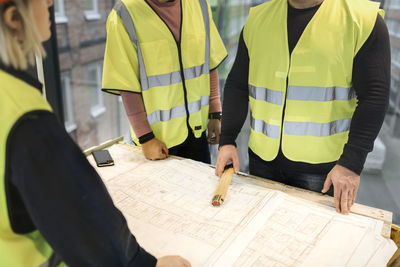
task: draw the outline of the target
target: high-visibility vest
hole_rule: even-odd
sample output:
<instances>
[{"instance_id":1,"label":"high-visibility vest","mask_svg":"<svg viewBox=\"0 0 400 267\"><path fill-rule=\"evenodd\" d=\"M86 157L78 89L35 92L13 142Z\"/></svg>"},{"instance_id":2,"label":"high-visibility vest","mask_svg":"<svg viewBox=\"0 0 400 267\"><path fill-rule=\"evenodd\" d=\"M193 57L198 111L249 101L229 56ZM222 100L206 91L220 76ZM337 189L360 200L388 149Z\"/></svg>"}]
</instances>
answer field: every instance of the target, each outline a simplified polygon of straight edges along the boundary
<instances>
[{"instance_id":1,"label":"high-visibility vest","mask_svg":"<svg viewBox=\"0 0 400 267\"><path fill-rule=\"evenodd\" d=\"M130 88L130 91L142 94L148 121L155 136L166 144L168 148L181 144L188 135L188 124L195 137L199 137L207 129L210 89L210 70L218 66L210 64L210 59L219 59L219 64L226 56L226 51L211 18L211 12L206 0L182 0L182 25L180 41L176 41L172 33L167 26L146 1L142 0L124 0L118 2L109 16L108 23L122 23L129 36L128 40L135 49L137 56L137 62L126 62L126 59L121 59L121 63L115 64L126 64L127 69L133 64L138 64L138 72L139 88ZM103 90L112 93L119 93L117 89L113 90L119 75L113 66L108 62L108 57L116 56L114 49L118 49L119 45L112 42L124 42L124 39L114 40L108 37L104 63L103 80ZM132 130L134 141L138 143Z\"/></svg>"},{"instance_id":2,"label":"high-visibility vest","mask_svg":"<svg viewBox=\"0 0 400 267\"><path fill-rule=\"evenodd\" d=\"M46 266L53 253L52 249L37 229L29 233L23 234L15 233L11 225L8 209L6 195L5 181L7 174L6 161L10 152L13 152L7 150L7 144L9 136L13 129L26 114L37 111L47 111L51 112L51 107L43 98L39 91L26 83L5 72L0 69L0 79L1 83L0 88L0 266L26 267L27 266ZM21 162L22 166L25 163Z\"/></svg>"},{"instance_id":3,"label":"high-visibility vest","mask_svg":"<svg viewBox=\"0 0 400 267\"><path fill-rule=\"evenodd\" d=\"M249 141L249 148L265 161L271 161L276 157L281 146L284 155L290 160L315 164L331 162L338 160L348 139L349 128L357 103L356 95L352 86L352 71L354 58L371 33L379 12L379 3L363 0L324 0L319 8L305 29L291 55L288 47L287 20L288 0L273 0L251 9L243 34L249 55L249 100L251 112L251 133Z\"/></svg>"}]
</instances>

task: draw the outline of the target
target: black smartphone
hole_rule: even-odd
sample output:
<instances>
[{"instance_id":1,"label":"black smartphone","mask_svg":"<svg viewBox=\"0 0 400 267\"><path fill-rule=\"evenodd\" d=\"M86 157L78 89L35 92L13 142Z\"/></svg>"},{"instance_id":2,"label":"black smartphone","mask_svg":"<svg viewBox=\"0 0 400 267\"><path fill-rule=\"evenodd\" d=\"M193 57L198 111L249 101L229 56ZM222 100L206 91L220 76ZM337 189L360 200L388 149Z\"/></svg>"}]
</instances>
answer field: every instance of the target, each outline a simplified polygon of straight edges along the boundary
<instances>
[{"instance_id":1,"label":"black smartphone","mask_svg":"<svg viewBox=\"0 0 400 267\"><path fill-rule=\"evenodd\" d=\"M114 164L114 162L108 150L99 150L92 152L92 153L98 167L111 166L115 165Z\"/></svg>"}]
</instances>

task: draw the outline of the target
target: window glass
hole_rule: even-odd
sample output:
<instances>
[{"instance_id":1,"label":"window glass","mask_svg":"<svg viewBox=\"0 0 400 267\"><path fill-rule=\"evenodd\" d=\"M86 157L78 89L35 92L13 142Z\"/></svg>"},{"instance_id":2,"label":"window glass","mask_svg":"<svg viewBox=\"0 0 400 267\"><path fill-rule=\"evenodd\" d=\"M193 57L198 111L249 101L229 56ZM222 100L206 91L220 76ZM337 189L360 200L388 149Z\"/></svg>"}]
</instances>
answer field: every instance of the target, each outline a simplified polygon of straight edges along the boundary
<instances>
[{"instance_id":1,"label":"window glass","mask_svg":"<svg viewBox=\"0 0 400 267\"><path fill-rule=\"evenodd\" d=\"M70 133L74 131L77 127L75 123L74 114L74 106L72 97L70 73L69 72L65 72L61 74L61 85L63 102L63 106L65 125L66 130Z\"/></svg>"},{"instance_id":2,"label":"window glass","mask_svg":"<svg viewBox=\"0 0 400 267\"><path fill-rule=\"evenodd\" d=\"M86 0L84 1L85 5L85 10L89 10L90 11L94 9L94 1L96 0Z\"/></svg>"},{"instance_id":3,"label":"window glass","mask_svg":"<svg viewBox=\"0 0 400 267\"><path fill-rule=\"evenodd\" d=\"M56 15L60 13L61 10L60 9L61 5L60 7L60 1L56 0L54 2L54 11Z\"/></svg>"},{"instance_id":4,"label":"window glass","mask_svg":"<svg viewBox=\"0 0 400 267\"><path fill-rule=\"evenodd\" d=\"M99 5L98 0L85 0L84 3L84 14L86 21L97 20L98 20L102 17L101 16L99 12Z\"/></svg>"},{"instance_id":5,"label":"window glass","mask_svg":"<svg viewBox=\"0 0 400 267\"><path fill-rule=\"evenodd\" d=\"M68 19L66 16L64 4L64 0L55 0L54 3L55 19L57 24L64 23L65 23L69 20Z\"/></svg>"},{"instance_id":6,"label":"window glass","mask_svg":"<svg viewBox=\"0 0 400 267\"><path fill-rule=\"evenodd\" d=\"M66 122L69 121L69 114L73 114L74 123L77 128L69 133L76 141L83 150L99 144L107 140L119 137L129 132L129 124L126 118L124 108L122 102L115 96L101 92L102 66L104 56L106 35L106 22L107 16L102 16L98 19L94 20L88 20L86 11L93 9L97 5L101 14L109 14L113 6L113 1L103 0L98 1L92 0L86 1L70 0L65 2L65 13L69 15L67 23L57 24L57 35L59 58L61 73L68 73L62 80L69 80L71 105L66 105L67 100L63 99L64 107L64 116L66 113ZM68 106L72 108L73 112L68 114ZM64 96L65 95L68 90L63 91ZM68 99L68 95L63 97Z\"/></svg>"},{"instance_id":7,"label":"window glass","mask_svg":"<svg viewBox=\"0 0 400 267\"><path fill-rule=\"evenodd\" d=\"M103 93L101 90L102 63L103 62L97 62L89 65L88 66L88 70L87 74L86 85L89 91L90 91L91 99L91 114L94 118L100 115L106 111L106 109L104 105L103 97Z\"/></svg>"}]
</instances>

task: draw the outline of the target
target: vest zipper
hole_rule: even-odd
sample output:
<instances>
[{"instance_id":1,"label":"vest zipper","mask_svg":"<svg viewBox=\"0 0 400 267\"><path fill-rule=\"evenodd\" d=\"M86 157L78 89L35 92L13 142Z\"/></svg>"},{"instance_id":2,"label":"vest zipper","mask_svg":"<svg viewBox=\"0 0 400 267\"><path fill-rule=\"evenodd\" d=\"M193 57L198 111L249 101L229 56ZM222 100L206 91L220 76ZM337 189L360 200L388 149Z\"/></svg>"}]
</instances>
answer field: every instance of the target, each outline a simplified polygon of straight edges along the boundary
<instances>
[{"instance_id":1,"label":"vest zipper","mask_svg":"<svg viewBox=\"0 0 400 267\"><path fill-rule=\"evenodd\" d=\"M180 0L181 14L180 35L179 41L177 40L172 31L168 25L159 15L148 2L147 0L145 0L145 1L153 11L160 19L166 26L169 30L172 36L175 41L178 51L179 60L180 68L180 72L182 81L184 96L185 107L187 119L186 120L188 131L192 131L189 122L189 115L190 117L188 106L187 94L187 90L185 80L183 64L182 60L181 47L182 33L183 17L183 13L182 0Z\"/></svg>"}]
</instances>

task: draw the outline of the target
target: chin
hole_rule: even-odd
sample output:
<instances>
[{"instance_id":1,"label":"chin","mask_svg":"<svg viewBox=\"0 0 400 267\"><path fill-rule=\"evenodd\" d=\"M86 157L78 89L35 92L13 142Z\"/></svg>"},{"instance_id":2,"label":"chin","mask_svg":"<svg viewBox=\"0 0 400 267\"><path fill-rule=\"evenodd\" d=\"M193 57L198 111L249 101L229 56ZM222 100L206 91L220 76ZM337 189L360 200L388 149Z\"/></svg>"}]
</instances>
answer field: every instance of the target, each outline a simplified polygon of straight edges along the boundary
<instances>
[{"instance_id":1,"label":"chin","mask_svg":"<svg viewBox=\"0 0 400 267\"><path fill-rule=\"evenodd\" d=\"M51 32L50 31L48 32L47 33L42 35L42 42L48 41L51 37Z\"/></svg>"}]
</instances>

